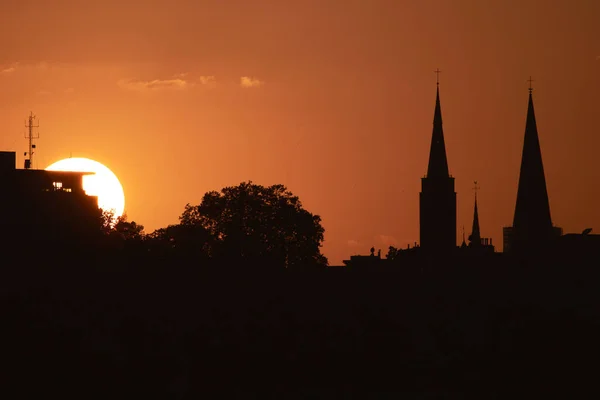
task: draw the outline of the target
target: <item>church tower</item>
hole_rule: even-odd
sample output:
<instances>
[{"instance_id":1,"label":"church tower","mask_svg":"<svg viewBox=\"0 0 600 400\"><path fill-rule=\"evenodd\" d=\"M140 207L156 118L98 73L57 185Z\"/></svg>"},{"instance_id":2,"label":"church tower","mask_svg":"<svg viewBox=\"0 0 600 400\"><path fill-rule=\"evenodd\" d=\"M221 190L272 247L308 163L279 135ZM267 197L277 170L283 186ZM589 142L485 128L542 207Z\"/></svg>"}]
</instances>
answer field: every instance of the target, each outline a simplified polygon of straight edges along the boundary
<instances>
[{"instance_id":1,"label":"church tower","mask_svg":"<svg viewBox=\"0 0 600 400\"><path fill-rule=\"evenodd\" d=\"M442 124L442 120L439 90L439 70L437 70L438 76L432 137L427 175L422 178L422 189L420 195L420 245L423 251L436 254L451 251L456 248L456 198L454 178L450 176L447 159Z\"/></svg>"},{"instance_id":2,"label":"church tower","mask_svg":"<svg viewBox=\"0 0 600 400\"><path fill-rule=\"evenodd\" d=\"M538 245L546 243L560 232L560 228L554 228L552 222L539 140L532 96L533 89L530 84L527 115L516 203L513 222L513 226L504 229L504 251L508 251L520 249L530 249Z\"/></svg>"}]
</instances>

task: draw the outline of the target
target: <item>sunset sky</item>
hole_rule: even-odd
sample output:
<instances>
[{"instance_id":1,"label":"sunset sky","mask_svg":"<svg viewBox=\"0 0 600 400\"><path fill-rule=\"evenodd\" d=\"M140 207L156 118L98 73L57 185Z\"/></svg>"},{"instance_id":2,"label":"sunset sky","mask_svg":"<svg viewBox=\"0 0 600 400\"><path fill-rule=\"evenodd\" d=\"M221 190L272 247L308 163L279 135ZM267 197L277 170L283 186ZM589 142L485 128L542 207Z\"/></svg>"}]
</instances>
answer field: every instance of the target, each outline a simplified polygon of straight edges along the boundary
<instances>
[{"instance_id":1,"label":"sunset sky","mask_svg":"<svg viewBox=\"0 0 600 400\"><path fill-rule=\"evenodd\" d=\"M176 222L186 203L199 204L204 193L249 180L264 185L282 183L300 197L306 209L322 216L325 230L324 252L334 266L355 253L367 254L371 245L385 254L389 245L405 247L419 239L418 198L420 179L426 172L435 100L435 69L440 67L440 92L448 161L458 195L458 236L460 242L463 224L469 234L473 210L473 180L478 180L481 235L492 238L501 251L502 227L512 224L527 106L528 76L533 76L535 106L553 222L571 233L590 227L600 234L600 129L600 2L596 0L367 0L248 0L44 1L22 0L2 3L0 12L0 150L17 151L19 169L23 163L25 119L32 110L40 122L36 167L41 169L64 157L88 157L107 165L119 178L124 188L128 218L144 225L147 232Z\"/></svg>"}]
</instances>

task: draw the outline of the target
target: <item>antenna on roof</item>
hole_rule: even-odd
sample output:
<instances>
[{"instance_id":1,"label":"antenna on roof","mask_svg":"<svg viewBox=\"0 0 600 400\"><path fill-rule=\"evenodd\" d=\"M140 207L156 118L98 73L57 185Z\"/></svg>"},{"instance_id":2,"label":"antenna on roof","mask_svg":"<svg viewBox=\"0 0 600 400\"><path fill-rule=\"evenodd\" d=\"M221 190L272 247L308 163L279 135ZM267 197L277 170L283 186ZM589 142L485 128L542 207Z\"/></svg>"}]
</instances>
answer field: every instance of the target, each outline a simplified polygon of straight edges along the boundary
<instances>
[{"instance_id":1,"label":"antenna on roof","mask_svg":"<svg viewBox=\"0 0 600 400\"><path fill-rule=\"evenodd\" d=\"M25 159L24 166L25 169L31 169L33 165L32 161L34 152L35 152L36 146L33 142L33 139L39 139L39 132L36 137L33 132L33 128L39 127L39 123L35 126L33 122L36 116L31 112L26 123L25 127L28 128L25 138L28 139L29 145L29 151L24 154L27 158Z\"/></svg>"}]
</instances>

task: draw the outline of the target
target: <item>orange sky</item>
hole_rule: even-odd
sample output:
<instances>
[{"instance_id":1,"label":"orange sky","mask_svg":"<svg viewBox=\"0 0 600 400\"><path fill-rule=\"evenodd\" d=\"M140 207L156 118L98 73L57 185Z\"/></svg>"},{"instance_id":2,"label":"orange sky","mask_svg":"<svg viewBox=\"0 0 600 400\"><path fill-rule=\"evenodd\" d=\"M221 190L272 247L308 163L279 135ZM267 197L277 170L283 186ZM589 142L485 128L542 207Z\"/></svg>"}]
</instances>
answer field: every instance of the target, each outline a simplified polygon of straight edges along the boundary
<instances>
[{"instance_id":1,"label":"orange sky","mask_svg":"<svg viewBox=\"0 0 600 400\"><path fill-rule=\"evenodd\" d=\"M458 237L471 226L474 179L480 183L479 208L482 233L501 248L502 227L512 223L527 104L527 77L533 75L535 107L554 223L567 231L600 230L600 169L597 162L600 134L595 118L600 109L600 1L369 0L341 0L113 1L20 1L1 5L0 26L0 150L17 150L19 167L26 147L23 123L30 110L37 114L41 124L36 166L42 168L69 155L92 158L108 166L119 177L125 189L127 214L150 231L176 222L186 202L198 204L204 192L250 180L263 185L283 183L299 196L308 210L321 215L326 232L325 254L333 265L355 253L367 254L371 245L385 252L390 244L402 247L419 239L418 194L427 165L435 98L435 68L441 68L441 101L448 158L458 194Z\"/></svg>"}]
</instances>

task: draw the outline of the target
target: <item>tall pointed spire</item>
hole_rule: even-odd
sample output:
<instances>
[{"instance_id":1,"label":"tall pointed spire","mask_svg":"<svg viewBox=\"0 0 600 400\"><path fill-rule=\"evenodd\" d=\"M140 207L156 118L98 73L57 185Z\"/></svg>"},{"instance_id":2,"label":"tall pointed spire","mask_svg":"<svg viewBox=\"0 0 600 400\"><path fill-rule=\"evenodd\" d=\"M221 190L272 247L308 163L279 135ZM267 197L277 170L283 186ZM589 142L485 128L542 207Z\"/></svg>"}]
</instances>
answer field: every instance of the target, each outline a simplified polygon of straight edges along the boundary
<instances>
[{"instance_id":1,"label":"tall pointed spire","mask_svg":"<svg viewBox=\"0 0 600 400\"><path fill-rule=\"evenodd\" d=\"M427 175L429 177L449 177L449 172L443 132L441 108L439 92L439 69L435 71L438 75L436 94L436 102L434 114L432 138L430 150L430 154Z\"/></svg>"},{"instance_id":2,"label":"tall pointed spire","mask_svg":"<svg viewBox=\"0 0 600 400\"><path fill-rule=\"evenodd\" d=\"M479 222L478 214L477 197L477 192L475 192L474 214L473 219L472 231L469 237L470 244L477 246L481 245L481 238ZM477 182L474 183L477 184Z\"/></svg>"},{"instance_id":3,"label":"tall pointed spire","mask_svg":"<svg viewBox=\"0 0 600 400\"><path fill-rule=\"evenodd\" d=\"M553 229L544 171L539 140L532 96L531 78L530 80L528 107L519 180L513 226L515 238L517 242L546 240L553 235Z\"/></svg>"},{"instance_id":4,"label":"tall pointed spire","mask_svg":"<svg viewBox=\"0 0 600 400\"><path fill-rule=\"evenodd\" d=\"M419 195L420 231L420 238L422 251L437 256L456 250L457 239L456 224L456 195L454 178L450 176L449 172L444 140L439 93L439 69L435 71L438 76L432 138L430 152L427 175L421 179L422 190Z\"/></svg>"}]
</instances>

